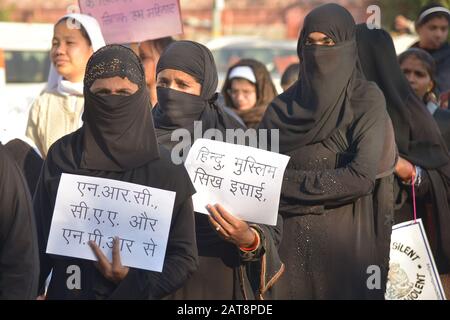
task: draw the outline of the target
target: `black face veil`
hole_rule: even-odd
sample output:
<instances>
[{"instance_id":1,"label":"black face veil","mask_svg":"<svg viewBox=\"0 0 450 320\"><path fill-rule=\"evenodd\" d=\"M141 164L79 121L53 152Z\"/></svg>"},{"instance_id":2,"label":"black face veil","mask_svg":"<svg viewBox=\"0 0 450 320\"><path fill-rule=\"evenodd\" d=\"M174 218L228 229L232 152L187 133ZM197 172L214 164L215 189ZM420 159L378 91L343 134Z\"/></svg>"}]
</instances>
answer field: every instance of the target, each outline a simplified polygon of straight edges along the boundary
<instances>
[{"instance_id":1,"label":"black face veil","mask_svg":"<svg viewBox=\"0 0 450 320\"><path fill-rule=\"evenodd\" d=\"M237 122L229 117L217 103L218 94L216 92L218 84L218 77L214 59L212 54L209 49L198 43L191 41L177 41L170 45L163 53L158 63L156 72L157 74L166 69L172 69L182 71L194 77L202 86L200 96L193 95L168 88L157 87L158 103L153 110L153 114L155 121L155 125L158 131L158 136L165 134L177 129L182 128L187 129L192 135L194 131L194 121L201 121L203 126L203 132L210 128L214 128L224 132L228 128L236 128L241 127Z\"/></svg>"},{"instance_id":2,"label":"black face veil","mask_svg":"<svg viewBox=\"0 0 450 320\"><path fill-rule=\"evenodd\" d=\"M84 82L84 88L85 104L83 116L84 125L83 150L80 167L85 169L109 171L124 171L139 167L160 157L150 108L149 94L145 84L144 69L137 56L132 50L120 45L109 45L95 52L88 62ZM90 90L93 83L98 79L112 78L113 77L126 78L140 87L137 92L130 96L111 95L105 96L94 95Z\"/></svg>"},{"instance_id":3,"label":"black face veil","mask_svg":"<svg viewBox=\"0 0 450 320\"><path fill-rule=\"evenodd\" d=\"M303 146L320 142L328 138L338 129L350 123L353 117L350 102L357 86L363 92L365 83L359 66L357 48L355 36L355 22L350 13L344 8L335 4L327 4L314 9L305 19L305 23L298 42L298 54L301 61L301 76L299 82L274 100L263 118L261 128L280 129L280 152L287 152ZM312 32L319 32L328 36L335 42L335 46L305 45L307 38Z\"/></svg>"}]
</instances>

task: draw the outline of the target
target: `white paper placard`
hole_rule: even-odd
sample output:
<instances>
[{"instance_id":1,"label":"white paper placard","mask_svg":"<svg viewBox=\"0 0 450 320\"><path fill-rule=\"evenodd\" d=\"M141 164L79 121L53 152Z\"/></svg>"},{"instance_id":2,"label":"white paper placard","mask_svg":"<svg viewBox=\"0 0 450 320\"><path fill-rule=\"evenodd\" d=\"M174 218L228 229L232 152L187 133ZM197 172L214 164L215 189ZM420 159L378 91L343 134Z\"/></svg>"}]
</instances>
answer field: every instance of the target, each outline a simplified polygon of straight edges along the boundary
<instances>
[{"instance_id":1,"label":"white paper placard","mask_svg":"<svg viewBox=\"0 0 450 320\"><path fill-rule=\"evenodd\" d=\"M175 198L175 192L168 191L115 180L93 177L68 174L62 174L58 190L47 247L47 253L92 260L97 260L87 242L94 240L111 262L112 254L112 243L115 236L119 237L121 261L123 265L142 269L161 272L163 265Z\"/></svg>"},{"instance_id":2,"label":"white paper placard","mask_svg":"<svg viewBox=\"0 0 450 320\"><path fill-rule=\"evenodd\" d=\"M276 225L281 188L284 172L290 157L272 152L250 147L206 139L197 139L190 150L185 162L188 173L196 189L196 193L193 197L194 211L209 214L206 208L208 204L220 204L228 211L237 217L245 221L270 225Z\"/></svg>"},{"instance_id":3,"label":"white paper placard","mask_svg":"<svg viewBox=\"0 0 450 320\"><path fill-rule=\"evenodd\" d=\"M388 300L445 300L445 296L436 266L432 255L421 219L417 219L417 222L411 221L395 225L393 228L391 239L390 262L390 267L386 292L385 297Z\"/></svg>"},{"instance_id":4,"label":"white paper placard","mask_svg":"<svg viewBox=\"0 0 450 320\"><path fill-rule=\"evenodd\" d=\"M92 16L98 21L107 44L115 44L139 42L147 40L154 39L181 34L183 30L179 0L80 0L79 4L82 13Z\"/></svg>"}]
</instances>

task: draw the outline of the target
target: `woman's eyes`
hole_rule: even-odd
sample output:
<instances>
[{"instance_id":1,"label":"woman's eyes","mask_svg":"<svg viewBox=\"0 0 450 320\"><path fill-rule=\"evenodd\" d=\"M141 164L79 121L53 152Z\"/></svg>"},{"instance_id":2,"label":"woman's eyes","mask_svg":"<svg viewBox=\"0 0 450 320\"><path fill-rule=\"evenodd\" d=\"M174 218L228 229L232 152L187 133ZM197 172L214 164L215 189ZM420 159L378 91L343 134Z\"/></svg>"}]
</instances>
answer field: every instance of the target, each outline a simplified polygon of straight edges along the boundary
<instances>
[{"instance_id":1,"label":"woman's eyes","mask_svg":"<svg viewBox=\"0 0 450 320\"><path fill-rule=\"evenodd\" d=\"M67 41L66 43L65 41L66 45L72 46L77 45L77 42L71 41ZM64 42L57 41L53 41L52 44L53 47L60 45L62 43L64 43Z\"/></svg>"},{"instance_id":2,"label":"woman's eyes","mask_svg":"<svg viewBox=\"0 0 450 320\"><path fill-rule=\"evenodd\" d=\"M331 46L335 45L334 41L330 38L326 38L321 40L316 41L308 38L305 42L305 45L308 46L314 45L325 46Z\"/></svg>"},{"instance_id":3,"label":"woman's eyes","mask_svg":"<svg viewBox=\"0 0 450 320\"><path fill-rule=\"evenodd\" d=\"M420 72L415 72L415 75L420 78L424 78L428 75L427 74Z\"/></svg>"},{"instance_id":4,"label":"woman's eyes","mask_svg":"<svg viewBox=\"0 0 450 320\"><path fill-rule=\"evenodd\" d=\"M176 88L177 87L181 89L189 89L191 86L187 83L186 82L178 81L175 80L174 84L176 84ZM163 79L162 79L158 81L157 82L157 86L162 87L169 87L171 86L171 82L167 80Z\"/></svg>"}]
</instances>

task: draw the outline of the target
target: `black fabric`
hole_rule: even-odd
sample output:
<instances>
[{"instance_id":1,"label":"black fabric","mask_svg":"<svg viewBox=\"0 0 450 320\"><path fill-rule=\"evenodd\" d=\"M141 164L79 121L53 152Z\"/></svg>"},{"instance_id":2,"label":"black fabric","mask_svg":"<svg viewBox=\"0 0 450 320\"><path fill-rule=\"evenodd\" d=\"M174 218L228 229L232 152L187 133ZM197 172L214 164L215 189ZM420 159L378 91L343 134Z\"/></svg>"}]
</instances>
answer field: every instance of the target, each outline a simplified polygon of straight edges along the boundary
<instances>
[{"instance_id":1,"label":"black fabric","mask_svg":"<svg viewBox=\"0 0 450 320\"><path fill-rule=\"evenodd\" d=\"M173 43L163 51L156 68L156 74L165 69L173 69L182 71L192 76L199 81L202 86L201 97L206 100L212 99L215 95L218 84L217 69L211 51L201 44L193 41L183 40L185 41L178 41Z\"/></svg>"},{"instance_id":2,"label":"black fabric","mask_svg":"<svg viewBox=\"0 0 450 320\"><path fill-rule=\"evenodd\" d=\"M280 297L284 299L383 299L383 290L367 290L366 282L368 265L376 265L384 267L382 271L386 270L386 246L389 238L385 228L379 226L389 212L382 209L393 207L392 197L389 192L390 175L378 180L383 182L383 190L374 189L377 166L383 146L383 137L385 130L386 115L383 111L384 105L380 103L367 112L355 113L356 121L346 130L340 130L324 142L302 147L286 154L291 157L284 178L280 203L280 212L284 220L283 238L280 248L280 256L286 267L286 275L280 279ZM383 205L381 210L373 206L379 204ZM377 197L373 196L372 192L377 192ZM380 283L385 284L386 278Z\"/></svg>"},{"instance_id":3,"label":"black fabric","mask_svg":"<svg viewBox=\"0 0 450 320\"><path fill-rule=\"evenodd\" d=\"M376 180L373 199L374 222L376 242L377 257L377 261L376 265L380 267L381 275L381 294L385 293L388 277L390 258L391 239L392 229L395 219L395 191L394 174L390 174L390 175L382 177ZM382 300L385 297L381 296Z\"/></svg>"},{"instance_id":4,"label":"black fabric","mask_svg":"<svg viewBox=\"0 0 450 320\"><path fill-rule=\"evenodd\" d=\"M15 139L8 142L5 147L10 153L13 158L16 162L25 178L31 195L35 195L34 194L37 184L43 163L44 161L34 149L29 145L25 142L19 139Z\"/></svg>"},{"instance_id":5,"label":"black fabric","mask_svg":"<svg viewBox=\"0 0 450 320\"><path fill-rule=\"evenodd\" d=\"M95 52L88 62L85 75L84 82L85 87L89 89L97 79L111 78L117 76L127 79L141 87L145 85L145 78L142 74L142 66L139 59L132 50L126 47L117 45L109 45L101 48Z\"/></svg>"},{"instance_id":6,"label":"black fabric","mask_svg":"<svg viewBox=\"0 0 450 320\"><path fill-rule=\"evenodd\" d=\"M357 62L358 58L356 43L354 36L354 21L350 13L340 6L333 4L323 5L320 10L315 10L305 18L305 23L298 42L298 54L301 61L301 79L287 91L276 98L268 109L262 121L262 127L270 129L280 129L280 152L287 152L306 145L323 141L332 135L336 130L349 124L352 118L352 111L349 103L358 86L361 92L369 91L367 82L361 82L362 76ZM334 47L311 46L304 45L309 34L319 30L332 38L336 44Z\"/></svg>"},{"instance_id":7,"label":"black fabric","mask_svg":"<svg viewBox=\"0 0 450 320\"><path fill-rule=\"evenodd\" d=\"M157 66L157 74L165 69L173 69L185 72L199 80L202 86L200 97L168 88L157 87L158 103L153 109L158 142L170 150L179 141L171 141L171 134L174 130L182 128L188 130L193 140L194 133L194 120L202 123L202 134L207 130L212 128L220 130L225 138L225 129L244 128L236 120L226 113L216 102L217 96L216 91L218 80L217 72L212 54L204 45L191 41L177 41L170 45L161 56ZM210 226L208 221L200 215L196 217L197 241L199 245L222 242L221 240Z\"/></svg>"},{"instance_id":8,"label":"black fabric","mask_svg":"<svg viewBox=\"0 0 450 320\"><path fill-rule=\"evenodd\" d=\"M194 121L202 121L202 134L209 128L214 128L220 130L224 135L227 128L245 128L240 123L224 111L222 106L218 105L217 100L218 96L216 92L218 81L217 71L212 53L205 47L198 43L190 41L177 41L169 46L162 54L157 66L157 75L161 70L168 69L173 69L185 72L197 79L202 86L201 95L197 96L167 88L157 87L158 103L153 109L153 115L155 122L156 132L160 143L173 145L170 137L173 130L180 128L187 129L193 138L194 133Z\"/></svg>"},{"instance_id":9,"label":"black fabric","mask_svg":"<svg viewBox=\"0 0 450 320\"><path fill-rule=\"evenodd\" d=\"M398 64L392 39L385 30L370 30L364 25L359 25L357 29L358 44L361 63L367 78L377 83L384 93L387 101L387 109L394 125L395 137L400 156L419 166L425 170L424 182L421 189L426 189L421 197L419 191L416 197L418 212L418 216L424 219L424 223L428 236L436 237L437 243L433 252L438 268L440 272L448 272L450 268L450 211L449 201L450 197L450 159L447 147L435 121L425 106L416 96L403 74ZM409 188L399 184L400 193L397 197L399 208L396 213L396 223L406 220L412 220L412 196ZM427 224L427 212L419 208L426 208L427 203L432 204L433 225ZM401 214L401 212L407 212L408 216Z\"/></svg>"},{"instance_id":10,"label":"black fabric","mask_svg":"<svg viewBox=\"0 0 450 320\"><path fill-rule=\"evenodd\" d=\"M197 299L204 300L219 299L223 300L236 299L267 299L275 297L275 289L273 285L283 272L283 265L279 258L277 248L281 240L282 222L279 218L276 227L258 225L254 226L261 235L261 245L256 251L250 254L245 254L235 245L219 237L216 231L211 226L206 215L199 213L195 213L196 236L199 256L199 268L181 289L167 298L172 299ZM212 54L205 46L189 41L178 41L167 48L159 60L157 72L167 69L173 69L183 71L198 79L202 85L201 96L196 96L170 89L157 88L158 96L158 103L153 110L159 143L171 150L174 146L170 136L173 130L180 129L187 129L192 136L194 129L193 121L200 121L202 125L202 133L209 129L217 129L225 135L225 129L243 129L243 126L216 103L217 72Z\"/></svg>"},{"instance_id":11,"label":"black fabric","mask_svg":"<svg viewBox=\"0 0 450 320\"><path fill-rule=\"evenodd\" d=\"M30 299L34 300L37 295L37 290L39 275L39 260L36 229L32 206L31 199L25 180L20 172L18 167L4 146L0 144L0 256L0 300L9 299L17 299L21 300Z\"/></svg>"},{"instance_id":12,"label":"black fabric","mask_svg":"<svg viewBox=\"0 0 450 320\"><path fill-rule=\"evenodd\" d=\"M131 49L117 45L111 45L99 49L88 61L84 87L85 106L82 118L84 122L83 127L84 146L81 163L81 168L94 170L117 171L124 171L141 166L159 157L156 136L149 107L150 103L149 92L145 85L144 71L139 59ZM138 91L130 96L111 95L107 96L99 96L92 93L89 89L95 80L114 76L127 77L130 81L135 82L139 87Z\"/></svg>"},{"instance_id":13,"label":"black fabric","mask_svg":"<svg viewBox=\"0 0 450 320\"><path fill-rule=\"evenodd\" d=\"M75 132L57 141L50 149L40 177L34 200L34 207L38 222L39 247L41 256L40 292L43 291L44 282L52 268L53 271L47 294L48 299L160 299L181 287L188 277L197 267L197 250L195 236L193 209L191 196L195 191L184 167L174 165L167 150L158 147L157 142L153 142L154 131L148 107L147 99L141 99L141 95L147 95L143 85L135 95L119 97L109 96L103 99L91 98L105 103L86 106L91 109L83 127ZM161 273L130 268L128 275L117 285L104 278L91 261L45 254L59 183L62 173L74 174L112 179L176 192L175 201L169 234L163 269ZM81 273L81 289L69 289L66 284L70 273L67 268L72 265L79 266ZM109 148L117 141L112 152L106 153L100 147L93 149L94 141L100 137L91 133L97 129ZM103 53L106 59L115 53L117 46L108 46ZM134 53L126 49L128 62L136 60ZM121 136L114 135L120 130L127 139L121 140ZM94 150L91 158L86 157L86 151ZM142 78L144 74L143 69L139 68ZM91 115L96 115L96 123ZM137 106L131 103L138 101ZM100 107L101 111L93 110ZM114 105L108 105L111 100ZM127 135L132 132L135 136Z\"/></svg>"},{"instance_id":14,"label":"black fabric","mask_svg":"<svg viewBox=\"0 0 450 320\"><path fill-rule=\"evenodd\" d=\"M41 267L40 288L42 292L45 279L53 268L52 276L47 295L48 299L159 299L171 293L180 287L191 273L196 269L197 261L197 251L195 239L193 212L191 195L195 192L188 175L183 167L173 165L168 151L161 148L160 159L151 162L141 167L122 172L92 170L80 168L79 164L83 150L83 131L79 130L59 140L51 147L42 172L34 200L34 206L38 224ZM176 196L164 265L162 273L148 271L130 268L129 275L117 286L105 279L91 261L45 254L60 177L62 173L92 176L134 183L176 192ZM74 264L81 268L81 290L69 290L65 284L68 278L67 267Z\"/></svg>"},{"instance_id":15,"label":"black fabric","mask_svg":"<svg viewBox=\"0 0 450 320\"><path fill-rule=\"evenodd\" d=\"M437 130L435 122L427 109L415 94L401 70L397 60L395 50L391 36L385 30L369 30L365 24L357 25L357 35L359 56L365 77L370 81L375 82L384 93L388 112L394 125L397 146L402 157L425 168L434 169L441 167L449 161L448 153L439 131Z\"/></svg>"},{"instance_id":16,"label":"black fabric","mask_svg":"<svg viewBox=\"0 0 450 320\"><path fill-rule=\"evenodd\" d=\"M450 43L445 43L440 49L433 51L428 51L432 56L435 60L436 64L436 75L438 90L442 93L446 92L450 90Z\"/></svg>"},{"instance_id":17,"label":"black fabric","mask_svg":"<svg viewBox=\"0 0 450 320\"><path fill-rule=\"evenodd\" d=\"M378 203L373 194L377 176L384 177L388 185L395 160L393 137L383 96L376 85L365 80L360 69L356 45L354 20L346 9L336 4L327 4L314 9L305 19L305 24L299 40L299 55L302 61L301 74L299 81L273 101L263 120L261 128L280 129L280 151L291 157L284 176L279 209L284 221L283 239L280 248L280 255L286 266L286 275L280 279L281 298L289 299L382 299L384 293L380 290L369 291L366 284L368 266L382 263L385 259L385 231L377 229L380 210L374 211L374 204ZM304 41L311 32L321 32L331 37L337 43L335 47L304 46ZM383 240L382 245L378 245L380 236Z\"/></svg>"},{"instance_id":18,"label":"black fabric","mask_svg":"<svg viewBox=\"0 0 450 320\"><path fill-rule=\"evenodd\" d=\"M450 110L446 110L438 108L435 112L434 111L433 117L437 124L443 138L446 143L448 149L450 150Z\"/></svg>"}]
</instances>

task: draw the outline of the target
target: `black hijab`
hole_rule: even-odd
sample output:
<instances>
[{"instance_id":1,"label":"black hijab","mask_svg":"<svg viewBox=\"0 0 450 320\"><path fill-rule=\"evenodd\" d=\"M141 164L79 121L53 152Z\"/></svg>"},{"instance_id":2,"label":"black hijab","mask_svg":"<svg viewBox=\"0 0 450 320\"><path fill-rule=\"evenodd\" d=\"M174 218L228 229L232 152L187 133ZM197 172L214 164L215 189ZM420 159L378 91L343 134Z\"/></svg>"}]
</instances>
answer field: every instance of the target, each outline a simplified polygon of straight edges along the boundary
<instances>
[{"instance_id":1,"label":"black hijab","mask_svg":"<svg viewBox=\"0 0 450 320\"><path fill-rule=\"evenodd\" d=\"M437 125L423 103L416 96L400 68L391 36L386 31L377 29L369 30L365 24L357 25L357 36L359 56L364 73L367 79L376 82L385 95L388 112L393 122L397 145L401 156L415 164L427 169L437 169L447 164L450 160L447 148L438 129Z\"/></svg>"},{"instance_id":2,"label":"black hijab","mask_svg":"<svg viewBox=\"0 0 450 320\"><path fill-rule=\"evenodd\" d=\"M326 140L337 130L347 125L352 121L354 108L365 108L372 105L371 101L380 100L380 92L363 78L359 65L355 33L355 22L350 13L344 8L336 4L326 4L315 9L306 16L303 29L299 38L297 51L301 62L301 77L298 82L274 100L268 109L262 121L261 128L274 129L280 129L280 151L284 153L294 150L303 146L320 142ZM313 32L320 32L326 34L335 42L335 46L330 47L313 45L309 46L305 45L308 35Z\"/></svg>"},{"instance_id":3,"label":"black hijab","mask_svg":"<svg viewBox=\"0 0 450 320\"><path fill-rule=\"evenodd\" d=\"M217 104L218 95L216 91L218 84L218 80L217 71L213 56L209 49L198 43L191 41L178 41L171 44L163 53L158 62L156 70L156 74L165 69L173 69L182 71L194 77L202 85L201 94L198 96L182 92L167 88L157 87L158 104L153 108L153 115L158 138L162 136L170 136L172 131L181 128L187 129L193 136L194 128L194 121L202 121L203 132L211 128L218 129L224 133L226 129L243 128L239 123L225 112L222 107Z\"/></svg>"},{"instance_id":4,"label":"black hijab","mask_svg":"<svg viewBox=\"0 0 450 320\"><path fill-rule=\"evenodd\" d=\"M225 129L244 128L240 123L225 112L222 106L217 105L217 92L218 80L217 71L212 53L204 46L198 43L190 41L178 41L168 46L161 56L157 66L156 74L165 69L173 69L182 71L194 77L202 85L201 94L197 96L167 88L157 87L158 103L153 109L156 131L159 143L170 149L179 141L171 141L171 131L181 128L186 129L191 133L191 140L194 136L194 121L202 121L202 133L211 128L220 130L225 138ZM204 254L205 248L224 242L211 227L205 215L196 214L196 235L200 253ZM229 244L224 245L229 248L234 247ZM215 255L221 255L221 252L216 252Z\"/></svg>"},{"instance_id":5,"label":"black hijab","mask_svg":"<svg viewBox=\"0 0 450 320\"><path fill-rule=\"evenodd\" d=\"M149 108L150 102L148 89L145 84L144 69L138 57L131 49L118 45L108 45L95 52L88 62L84 82L84 90L85 104L83 116L83 152L80 167L84 169L122 172L139 167L160 157L151 112ZM93 83L98 79L111 78L116 76L127 79L139 86L138 91L130 96L111 95L107 96L100 96L93 94L90 90Z\"/></svg>"}]
</instances>

